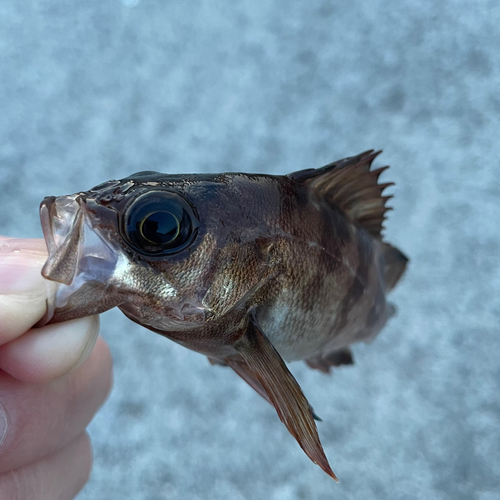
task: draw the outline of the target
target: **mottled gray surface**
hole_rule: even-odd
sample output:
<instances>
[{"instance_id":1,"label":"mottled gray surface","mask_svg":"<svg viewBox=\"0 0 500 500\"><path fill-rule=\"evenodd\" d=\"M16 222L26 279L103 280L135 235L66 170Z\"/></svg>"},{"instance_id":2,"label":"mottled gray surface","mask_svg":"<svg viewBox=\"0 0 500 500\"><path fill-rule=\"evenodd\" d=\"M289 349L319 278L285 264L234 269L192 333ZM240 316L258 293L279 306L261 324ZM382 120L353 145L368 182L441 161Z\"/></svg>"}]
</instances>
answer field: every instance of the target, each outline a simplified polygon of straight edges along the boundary
<instances>
[{"instance_id":1,"label":"mottled gray surface","mask_svg":"<svg viewBox=\"0 0 500 500\"><path fill-rule=\"evenodd\" d=\"M292 369L324 422L318 426L329 458L342 483L337 485L308 460L266 403L227 369L210 367L205 359L135 325L114 311L103 316L103 334L111 345L116 365L115 391L90 428L95 448L95 469L79 500L164 499L498 499L500 495L500 154L500 13L497 0L436 2L379 0L369 2L317 1L302 2L115 0L64 3L56 0L2 0L0 10L0 234L41 237L36 206L45 195L69 193L146 168L170 172L237 170L279 173L315 166L374 147L386 150L378 162L393 165L384 178L397 183L386 235L412 258L410 271L393 297L400 312L373 344L355 347L356 365L327 377L294 363Z\"/></svg>"}]
</instances>

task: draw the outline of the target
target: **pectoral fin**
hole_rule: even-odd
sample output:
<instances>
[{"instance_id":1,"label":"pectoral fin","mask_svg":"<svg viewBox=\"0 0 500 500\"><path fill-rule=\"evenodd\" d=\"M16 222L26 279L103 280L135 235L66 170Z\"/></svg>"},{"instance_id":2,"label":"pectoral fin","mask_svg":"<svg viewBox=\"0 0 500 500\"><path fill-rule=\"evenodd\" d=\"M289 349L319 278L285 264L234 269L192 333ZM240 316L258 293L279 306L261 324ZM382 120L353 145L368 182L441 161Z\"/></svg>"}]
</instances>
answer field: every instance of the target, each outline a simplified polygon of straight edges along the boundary
<instances>
[{"instance_id":1,"label":"pectoral fin","mask_svg":"<svg viewBox=\"0 0 500 500\"><path fill-rule=\"evenodd\" d=\"M319 438L311 409L299 385L280 356L255 322L251 320L248 327L247 335L237 342L234 346L246 363L245 374L239 373L238 369L232 368L260 393L258 389L246 379L254 377L262 387L267 395L267 399L274 405L279 417L307 455L338 483L338 479L331 468L326 457ZM226 360L231 367L231 361Z\"/></svg>"},{"instance_id":2,"label":"pectoral fin","mask_svg":"<svg viewBox=\"0 0 500 500\"><path fill-rule=\"evenodd\" d=\"M211 365L216 366L231 367L235 373L236 373L252 388L269 403L273 405L269 398L265 389L250 369L243 359L235 359L233 358L223 361L208 357L208 359ZM315 413L313 408L310 405L309 407L314 419L321 422L323 420Z\"/></svg>"}]
</instances>

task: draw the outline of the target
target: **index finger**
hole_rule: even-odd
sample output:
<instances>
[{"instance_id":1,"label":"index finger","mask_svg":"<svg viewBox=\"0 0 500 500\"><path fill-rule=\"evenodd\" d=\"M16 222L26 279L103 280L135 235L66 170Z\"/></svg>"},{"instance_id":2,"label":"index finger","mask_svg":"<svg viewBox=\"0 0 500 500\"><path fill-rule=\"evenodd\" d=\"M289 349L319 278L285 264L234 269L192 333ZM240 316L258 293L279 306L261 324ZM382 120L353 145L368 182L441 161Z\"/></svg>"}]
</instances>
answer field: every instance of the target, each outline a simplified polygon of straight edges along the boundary
<instances>
[{"instance_id":1,"label":"index finger","mask_svg":"<svg viewBox=\"0 0 500 500\"><path fill-rule=\"evenodd\" d=\"M0 346L20 336L35 324L44 316L47 306L47 300L52 298L56 290L55 284L44 279L41 275L41 269L47 258L47 251L44 239L23 239L0 237Z\"/></svg>"}]
</instances>

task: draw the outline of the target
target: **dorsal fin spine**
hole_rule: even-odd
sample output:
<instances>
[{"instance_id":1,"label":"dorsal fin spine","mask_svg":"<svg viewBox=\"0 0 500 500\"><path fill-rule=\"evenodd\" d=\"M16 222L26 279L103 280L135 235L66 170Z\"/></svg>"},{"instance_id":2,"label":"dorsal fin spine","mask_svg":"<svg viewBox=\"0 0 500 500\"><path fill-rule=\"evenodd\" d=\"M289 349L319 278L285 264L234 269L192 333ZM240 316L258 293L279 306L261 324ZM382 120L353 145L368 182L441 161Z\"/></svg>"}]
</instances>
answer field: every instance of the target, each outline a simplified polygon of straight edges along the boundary
<instances>
[{"instance_id":1,"label":"dorsal fin spine","mask_svg":"<svg viewBox=\"0 0 500 500\"><path fill-rule=\"evenodd\" d=\"M342 211L347 217L370 233L374 237L380 238L386 213L390 208L386 207L386 203L392 196L382 196L383 191L388 187L395 184L391 182L378 183L380 175L390 167L385 166L370 170L373 161L382 151L369 150L357 156L344 159L330 164L316 170L310 169L290 174L290 178L305 184L319 197L336 209Z\"/></svg>"}]
</instances>

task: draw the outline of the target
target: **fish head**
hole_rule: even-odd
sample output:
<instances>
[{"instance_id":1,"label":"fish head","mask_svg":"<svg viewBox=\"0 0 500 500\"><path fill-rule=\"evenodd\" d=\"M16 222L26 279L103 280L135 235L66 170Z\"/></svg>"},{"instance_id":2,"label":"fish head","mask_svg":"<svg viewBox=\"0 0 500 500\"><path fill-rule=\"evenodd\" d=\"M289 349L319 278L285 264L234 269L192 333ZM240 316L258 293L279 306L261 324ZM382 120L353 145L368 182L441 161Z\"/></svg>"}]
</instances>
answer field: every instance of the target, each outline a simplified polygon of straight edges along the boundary
<instances>
[{"instance_id":1,"label":"fish head","mask_svg":"<svg viewBox=\"0 0 500 500\"><path fill-rule=\"evenodd\" d=\"M102 312L117 306L129 317L144 326L163 331L192 329L200 325L216 314L205 300L214 272L213 268L216 257L227 245L235 226L241 227L238 215L225 201L233 198L226 193L231 188L222 176L182 175L166 175L153 172L142 172L118 181L108 181L87 191L67 196L45 198L40 207L41 222L49 254L42 273L45 278L59 283L56 295L42 323L57 322Z\"/></svg>"}]
</instances>

